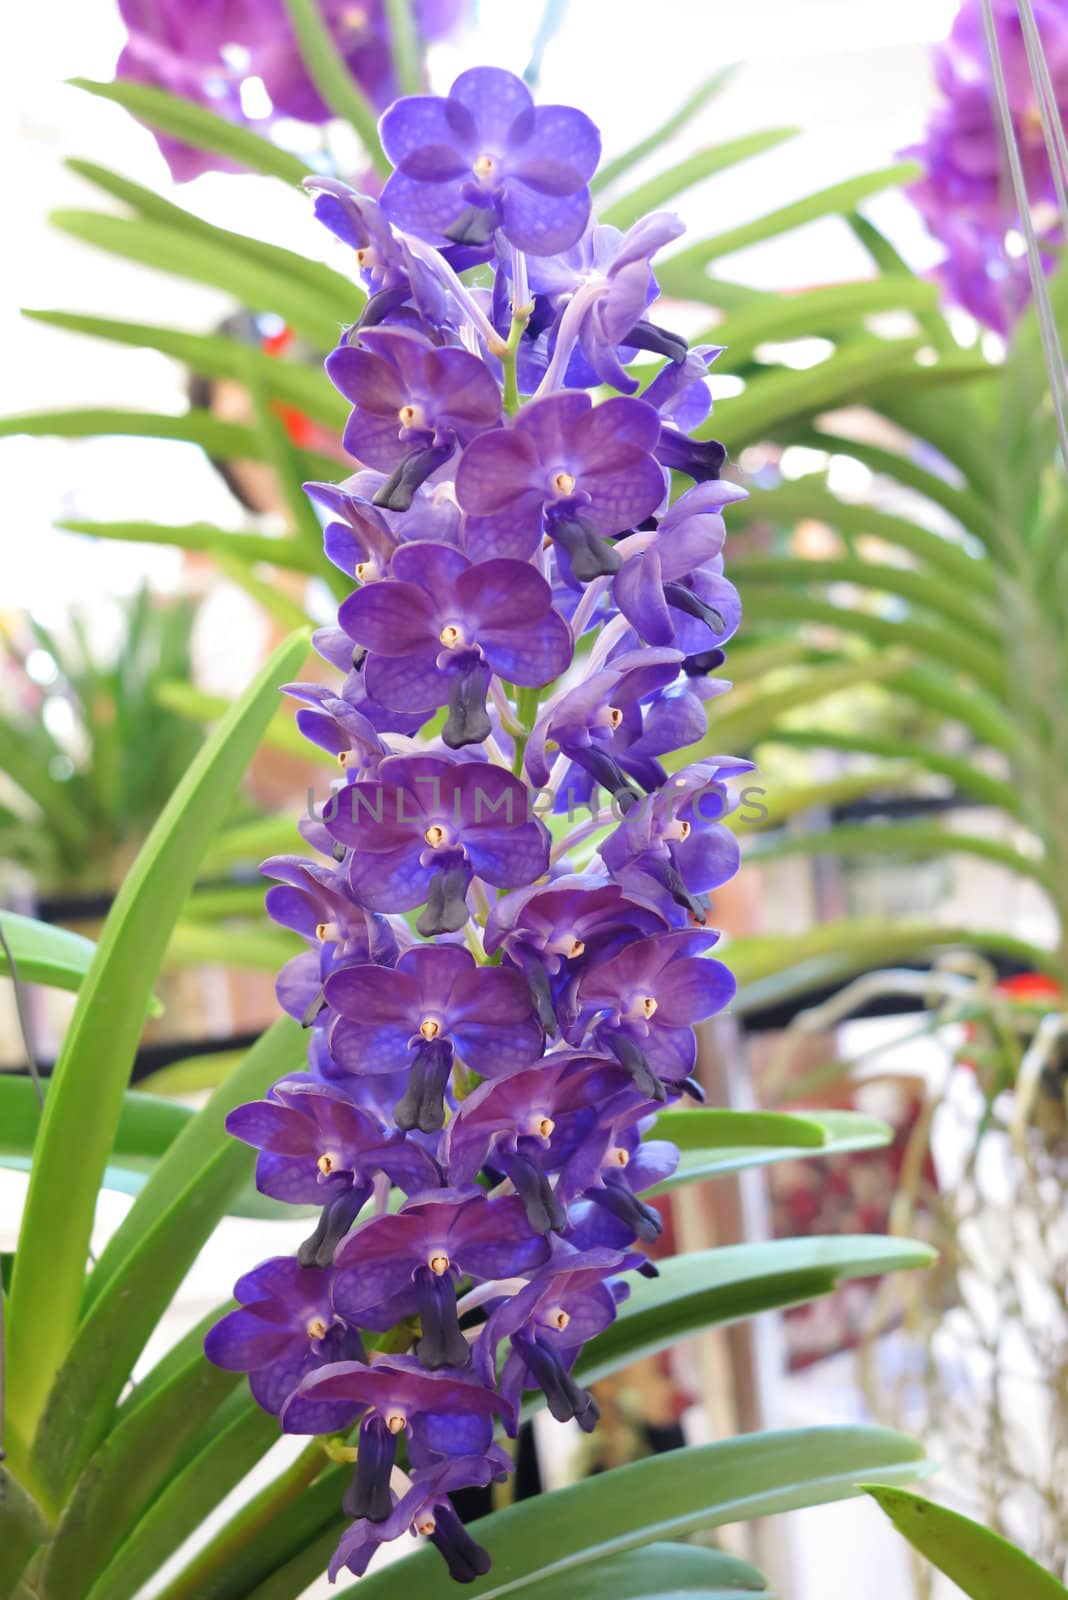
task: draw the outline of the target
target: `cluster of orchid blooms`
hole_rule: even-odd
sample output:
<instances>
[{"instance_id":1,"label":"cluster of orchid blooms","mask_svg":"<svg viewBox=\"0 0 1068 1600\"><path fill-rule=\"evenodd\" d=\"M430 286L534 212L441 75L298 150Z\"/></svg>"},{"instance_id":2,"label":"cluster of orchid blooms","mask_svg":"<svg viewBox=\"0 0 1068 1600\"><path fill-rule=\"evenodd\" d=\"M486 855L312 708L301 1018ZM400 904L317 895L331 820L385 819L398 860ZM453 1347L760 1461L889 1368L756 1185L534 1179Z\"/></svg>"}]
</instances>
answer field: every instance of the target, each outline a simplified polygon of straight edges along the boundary
<instances>
[{"instance_id":1,"label":"cluster of orchid blooms","mask_svg":"<svg viewBox=\"0 0 1068 1600\"><path fill-rule=\"evenodd\" d=\"M689 435L708 416L710 347L693 348L646 317L658 293L650 258L682 230L674 215L650 215L625 232L591 223L589 182L599 158L599 133L578 109L534 104L511 73L483 67L462 74L447 97L402 98L381 119L382 145L396 168L377 203L330 179L308 179L320 219L354 250L369 299L326 367L353 407L344 442L362 468L342 484L308 486L326 516L326 552L357 585L316 647L345 676L342 686L290 685L302 733L337 757L343 779L302 834L317 856L270 859L269 914L310 942L280 975L280 1003L308 1028L310 1067L229 1116L230 1132L259 1150L256 1181L266 1195L322 1209L297 1257L268 1260L237 1282L238 1305L207 1336L211 1360L249 1375L253 1395L292 1434L357 1434L345 1532L330 1568L362 1573L380 1545L410 1530L430 1535L457 1579L473 1579L490 1564L450 1505L450 1491L488 1483L511 1470L494 1428L516 1435L524 1393L540 1391L554 1417L592 1429L598 1407L572 1371L585 1343L614 1320L630 1271L656 1275L646 1252L663 1224L643 1195L675 1170L676 1146L650 1136L658 1109L697 1088L694 1026L730 1001L733 979L710 955L709 894L737 869L727 780L749 764L719 757L665 770L664 759L704 738L723 645L739 621L737 594L722 574L723 507L743 492L719 477L723 447ZM667 357L644 388L628 366L641 350Z\"/></svg>"},{"instance_id":2,"label":"cluster of orchid blooms","mask_svg":"<svg viewBox=\"0 0 1068 1600\"><path fill-rule=\"evenodd\" d=\"M904 153L920 158L925 174L907 191L947 254L938 271L947 297L987 326L1006 334L1030 300L1029 270L1020 235L1022 222L1007 169L984 18L984 0L963 0L947 39L932 53L937 86L943 98L931 115L922 142ZM1039 107L1039 92L1029 64L1019 0L990 0L994 37L1004 76L1014 140L1018 151L1044 270L1051 273L1062 258L1063 245L1057 187ZM1032 0L1032 16L1042 45L1054 101L1049 113L1063 124L1068 116L1068 10L1062 0Z\"/></svg>"}]
</instances>

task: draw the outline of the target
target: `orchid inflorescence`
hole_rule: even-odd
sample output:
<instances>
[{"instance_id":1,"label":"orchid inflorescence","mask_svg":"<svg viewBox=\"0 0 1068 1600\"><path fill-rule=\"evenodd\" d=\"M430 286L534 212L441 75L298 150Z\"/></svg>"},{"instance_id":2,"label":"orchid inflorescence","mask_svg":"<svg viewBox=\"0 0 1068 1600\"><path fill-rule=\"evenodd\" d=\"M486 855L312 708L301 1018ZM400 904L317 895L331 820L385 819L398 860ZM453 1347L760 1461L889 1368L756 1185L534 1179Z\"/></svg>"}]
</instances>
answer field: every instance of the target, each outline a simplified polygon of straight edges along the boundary
<instances>
[{"instance_id":1,"label":"orchid inflorescence","mask_svg":"<svg viewBox=\"0 0 1068 1600\"><path fill-rule=\"evenodd\" d=\"M722 574L723 508L744 492L719 477L723 447L689 435L709 413L708 347L694 349L647 318L658 292L650 258L682 230L674 215L647 216L623 234L589 219L600 135L578 109L535 105L511 73L483 67L462 74L447 97L402 98L383 115L380 136L395 169L377 203L330 179L308 179L319 218L354 251L369 300L326 366L353 408L344 441L362 468L342 484L311 484L331 560L358 584L315 645L345 683L289 685L303 734L337 757L343 781L301 830L317 856L269 859L268 913L309 940L278 981L281 1005L309 1029L310 1069L230 1114L229 1131L257 1149L260 1191L322 1212L295 1259L270 1259L237 1282L238 1305L207 1336L211 1360L249 1375L254 1398L290 1433L358 1433L346 1531L330 1567L362 1573L380 1545L409 1530L431 1536L459 1580L486 1572L490 1560L461 1525L448 1495L510 1471L494 1422L514 1437L524 1391L541 1391L553 1416L593 1429L597 1403L572 1373L584 1344L614 1320L630 1271L656 1275L646 1252L663 1225L643 1194L675 1171L677 1147L649 1136L658 1109L697 1089L695 1025L730 1001L733 979L709 953L708 894L737 870L727 780L749 764L724 756L665 770L663 759L706 736L706 701L728 686L712 677L740 615L736 592ZM667 357L644 389L628 365L640 350ZM670 472L693 480L669 508Z\"/></svg>"},{"instance_id":2,"label":"orchid inflorescence","mask_svg":"<svg viewBox=\"0 0 1068 1600\"><path fill-rule=\"evenodd\" d=\"M984 0L963 0L947 39L933 52L935 79L942 98L930 115L922 142L905 152L920 159L927 170L908 192L947 255L937 270L948 299L994 330L1006 334L1030 301L1030 277L1022 243L1020 210L1007 172L1003 130L999 122L990 49L984 24ZM1039 92L1029 61L1019 0L991 0L993 35L1005 80L1008 109L1044 270L1050 274L1060 261L1063 245L1056 178L1047 143ZM1032 17L1045 57L1053 100L1051 115L1062 123L1068 113L1068 18L1061 0L1033 0Z\"/></svg>"}]
</instances>

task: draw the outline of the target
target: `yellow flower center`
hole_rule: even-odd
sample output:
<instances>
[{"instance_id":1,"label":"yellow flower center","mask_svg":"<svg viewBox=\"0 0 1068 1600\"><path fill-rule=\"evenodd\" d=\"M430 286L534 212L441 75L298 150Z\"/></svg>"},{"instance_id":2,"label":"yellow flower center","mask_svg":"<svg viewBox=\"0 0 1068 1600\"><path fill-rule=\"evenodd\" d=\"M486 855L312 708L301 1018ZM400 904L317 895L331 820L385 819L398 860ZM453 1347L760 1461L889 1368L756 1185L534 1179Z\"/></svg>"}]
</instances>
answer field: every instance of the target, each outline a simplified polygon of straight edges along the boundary
<instances>
[{"instance_id":1,"label":"yellow flower center","mask_svg":"<svg viewBox=\"0 0 1068 1600\"><path fill-rule=\"evenodd\" d=\"M428 1264L432 1272L437 1276L441 1277L447 1272L450 1266L450 1260L447 1254L439 1252L430 1257Z\"/></svg>"},{"instance_id":2,"label":"yellow flower center","mask_svg":"<svg viewBox=\"0 0 1068 1600\"><path fill-rule=\"evenodd\" d=\"M395 1435L400 1433L406 1428L406 1418L403 1412L396 1411L392 1411L386 1414L385 1419L387 1428L390 1433Z\"/></svg>"},{"instance_id":3,"label":"yellow flower center","mask_svg":"<svg viewBox=\"0 0 1068 1600\"><path fill-rule=\"evenodd\" d=\"M629 1162L629 1154L626 1149L617 1146L610 1147L606 1154L605 1160L605 1164L615 1166L622 1168L627 1166Z\"/></svg>"},{"instance_id":4,"label":"yellow flower center","mask_svg":"<svg viewBox=\"0 0 1068 1600\"><path fill-rule=\"evenodd\" d=\"M324 1176L328 1176L337 1169L339 1163L336 1155L329 1152L325 1152L318 1157L317 1166L320 1173Z\"/></svg>"},{"instance_id":5,"label":"yellow flower center","mask_svg":"<svg viewBox=\"0 0 1068 1600\"><path fill-rule=\"evenodd\" d=\"M444 828L439 825L435 824L429 826L424 833L424 841L433 849L440 848L445 842L446 836Z\"/></svg>"},{"instance_id":6,"label":"yellow flower center","mask_svg":"<svg viewBox=\"0 0 1068 1600\"><path fill-rule=\"evenodd\" d=\"M549 1324L562 1332L568 1327L571 1319L569 1313L561 1307L556 1307L549 1311L546 1319Z\"/></svg>"},{"instance_id":7,"label":"yellow flower center","mask_svg":"<svg viewBox=\"0 0 1068 1600\"><path fill-rule=\"evenodd\" d=\"M398 410L398 419L404 428L426 428L427 422L425 411L421 404L407 403Z\"/></svg>"},{"instance_id":8,"label":"yellow flower center","mask_svg":"<svg viewBox=\"0 0 1068 1600\"><path fill-rule=\"evenodd\" d=\"M439 631L439 642L448 649L455 649L461 645L463 640L460 628L453 624L447 624Z\"/></svg>"},{"instance_id":9,"label":"yellow flower center","mask_svg":"<svg viewBox=\"0 0 1068 1600\"><path fill-rule=\"evenodd\" d=\"M494 158L487 154L482 154L473 162L473 171L478 178L483 179L489 176L494 172L496 165Z\"/></svg>"},{"instance_id":10,"label":"yellow flower center","mask_svg":"<svg viewBox=\"0 0 1068 1600\"><path fill-rule=\"evenodd\" d=\"M658 1008L657 1000L652 996L643 996L639 1002L639 1006L642 1013L647 1020L652 1018Z\"/></svg>"},{"instance_id":11,"label":"yellow flower center","mask_svg":"<svg viewBox=\"0 0 1068 1600\"><path fill-rule=\"evenodd\" d=\"M620 708L612 707L607 708L607 719L609 727L614 731L618 729L621 725L623 720L623 713Z\"/></svg>"},{"instance_id":12,"label":"yellow flower center","mask_svg":"<svg viewBox=\"0 0 1068 1600\"><path fill-rule=\"evenodd\" d=\"M438 1037L441 1031L440 1025L435 1019L427 1018L420 1023L419 1030L421 1035L425 1040L430 1041Z\"/></svg>"},{"instance_id":13,"label":"yellow flower center","mask_svg":"<svg viewBox=\"0 0 1068 1600\"><path fill-rule=\"evenodd\" d=\"M426 1536L432 1535L436 1530L436 1519L429 1513L425 1513L416 1518L415 1523L416 1531L420 1534Z\"/></svg>"},{"instance_id":14,"label":"yellow flower center","mask_svg":"<svg viewBox=\"0 0 1068 1600\"><path fill-rule=\"evenodd\" d=\"M576 481L574 475L562 470L553 475L552 486L556 495L562 498L570 496L575 491Z\"/></svg>"},{"instance_id":15,"label":"yellow flower center","mask_svg":"<svg viewBox=\"0 0 1068 1600\"><path fill-rule=\"evenodd\" d=\"M327 1323L321 1316L317 1316L310 1319L306 1325L306 1329L309 1339L314 1340L320 1340L324 1338L327 1332Z\"/></svg>"},{"instance_id":16,"label":"yellow flower center","mask_svg":"<svg viewBox=\"0 0 1068 1600\"><path fill-rule=\"evenodd\" d=\"M316 925L315 931L317 939L321 942L336 941L339 937L339 930L336 922L322 922Z\"/></svg>"}]
</instances>

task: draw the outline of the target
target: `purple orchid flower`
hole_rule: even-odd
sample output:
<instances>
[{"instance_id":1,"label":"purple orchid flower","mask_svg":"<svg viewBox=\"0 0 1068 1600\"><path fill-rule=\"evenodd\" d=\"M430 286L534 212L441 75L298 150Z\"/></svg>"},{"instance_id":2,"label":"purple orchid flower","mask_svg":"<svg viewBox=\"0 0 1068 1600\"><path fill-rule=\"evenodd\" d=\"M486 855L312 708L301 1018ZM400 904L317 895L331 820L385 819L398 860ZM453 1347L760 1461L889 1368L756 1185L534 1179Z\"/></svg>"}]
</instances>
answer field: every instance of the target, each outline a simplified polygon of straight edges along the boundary
<instances>
[{"instance_id":1,"label":"purple orchid flower","mask_svg":"<svg viewBox=\"0 0 1068 1600\"><path fill-rule=\"evenodd\" d=\"M579 1019L572 1032L572 1042L578 1045L587 1034L596 1048L610 1050L634 1075L636 1083L651 1100L664 1100L668 1083L676 1094L686 1087L697 1057L693 1026L722 1010L734 995L734 980L726 966L702 956L719 938L712 930L679 930L636 941L584 973L578 985Z\"/></svg>"},{"instance_id":2,"label":"purple orchid flower","mask_svg":"<svg viewBox=\"0 0 1068 1600\"><path fill-rule=\"evenodd\" d=\"M734 758L713 758L676 772L662 788L626 815L598 850L613 879L627 892L657 907L668 920L676 920L680 908L702 926L707 919L707 904L702 897L731 878L738 869L740 854L737 837L720 822L733 803L724 779L752 770L752 763Z\"/></svg>"},{"instance_id":3,"label":"purple orchid flower","mask_svg":"<svg viewBox=\"0 0 1068 1600\"><path fill-rule=\"evenodd\" d=\"M604 1108L624 1096L628 1103L640 1103L627 1069L613 1057L595 1055L585 1051L557 1050L536 1064L483 1084L466 1097L449 1126L443 1148L443 1160L452 1184L471 1182L485 1165L502 1173L511 1181L523 1202L530 1227L538 1234L564 1231L568 1213L549 1180L596 1123Z\"/></svg>"},{"instance_id":4,"label":"purple orchid flower","mask_svg":"<svg viewBox=\"0 0 1068 1600\"><path fill-rule=\"evenodd\" d=\"M202 105L235 123L258 125L244 110L240 91L244 82L258 79L270 102L270 115L322 124L333 115L307 72L283 0L121 0L120 9L129 34L116 68L117 78L158 86ZM356 7L348 0L322 0L321 11L338 55L373 104L383 108L394 98L397 86L384 0L364 0ZM207 170L239 171L239 163L213 153L196 150L174 138L157 134L157 141L176 182L186 181ZM428 41L453 33L468 12L463 0L417 0L413 13L420 35Z\"/></svg>"},{"instance_id":5,"label":"purple orchid flower","mask_svg":"<svg viewBox=\"0 0 1068 1600\"><path fill-rule=\"evenodd\" d=\"M636 393L640 383L625 372L620 360L620 347L626 347L627 360L640 348L668 356L672 362L682 362L687 354L687 342L645 320L643 313L660 292L651 268L651 257L685 231L683 223L674 213L658 212L642 218L624 233L609 225L591 226L569 253L531 262L529 277L531 290L552 297L562 312L549 341L553 349L545 381L550 390L560 381L581 387L603 381L627 396ZM577 348L582 359L577 371L573 355Z\"/></svg>"},{"instance_id":6,"label":"purple orchid flower","mask_svg":"<svg viewBox=\"0 0 1068 1600\"><path fill-rule=\"evenodd\" d=\"M392 753L366 715L333 689L323 685L295 683L283 686L283 693L306 703L296 714L297 727L308 740L335 756L342 770L353 780L374 778L383 759Z\"/></svg>"},{"instance_id":7,"label":"purple orchid flower","mask_svg":"<svg viewBox=\"0 0 1068 1600\"><path fill-rule=\"evenodd\" d=\"M410 1357L373 1353L368 1366L343 1359L308 1375L284 1407L281 1424L286 1432L301 1433L320 1431L312 1425L325 1403L346 1416L349 1427L362 1413L354 1478L342 1504L349 1517L383 1523L394 1511L390 1483L400 1437L406 1437L409 1459L416 1470L432 1466L445 1458L488 1457L492 1463L499 1459L491 1450L494 1414L509 1415L508 1403L473 1377L458 1371L428 1371Z\"/></svg>"},{"instance_id":8,"label":"purple orchid flower","mask_svg":"<svg viewBox=\"0 0 1068 1600\"><path fill-rule=\"evenodd\" d=\"M417 488L450 459L456 449L501 421L501 395L495 380L481 359L460 348L435 348L418 334L399 328L373 328L359 331L359 344L343 343L327 358L326 369L333 384L354 405L342 439L346 449L369 466L391 473L374 497L374 504L396 511L407 511Z\"/></svg>"},{"instance_id":9,"label":"purple orchid flower","mask_svg":"<svg viewBox=\"0 0 1068 1600\"><path fill-rule=\"evenodd\" d=\"M524 763L531 782L543 788L551 781L546 749L551 742L590 779L588 793L597 785L604 787L624 811L641 798L629 774L653 784L662 781L662 773L643 764L648 752L642 749L636 762L627 752L640 738L643 726L642 702L676 682L682 657L678 650L648 649L624 653L609 665L587 677L586 682L548 702L528 741ZM557 810L567 806L570 786L565 780L557 799ZM670 742L661 748L676 748Z\"/></svg>"},{"instance_id":10,"label":"purple orchid flower","mask_svg":"<svg viewBox=\"0 0 1068 1600\"><path fill-rule=\"evenodd\" d=\"M364 673L368 694L388 708L430 712L447 702L451 713L441 736L452 749L483 741L492 730L484 702L492 673L520 685L541 686L559 676L571 662L571 631L552 606L552 591L543 578L526 563L501 558L474 565L460 552L442 544L415 543L395 552L390 578L358 590L342 604L338 619L350 637L368 652Z\"/></svg>"},{"instance_id":11,"label":"purple orchid flower","mask_svg":"<svg viewBox=\"0 0 1068 1600\"><path fill-rule=\"evenodd\" d=\"M494 1384L518 1411L524 1389L539 1388L545 1395L551 1415L558 1421L576 1420L583 1431L591 1432L600 1415L593 1395L569 1375L585 1343L614 1322L618 1302L628 1291L626 1284L608 1281L628 1263L621 1252L601 1249L559 1254L524 1287L495 1305L478 1339L476 1366L486 1385ZM497 1346L508 1338L510 1351L498 1379L496 1367Z\"/></svg>"},{"instance_id":12,"label":"purple orchid flower","mask_svg":"<svg viewBox=\"0 0 1068 1600\"><path fill-rule=\"evenodd\" d=\"M933 51L936 80L945 100L932 112L922 143L903 153L921 159L927 171L908 191L930 231L947 252L937 274L949 299L1001 334L1007 334L1031 298L1027 259L1008 252L1008 234L1020 231L1020 219L1011 184L1005 182L1003 144L980 0L963 0L947 39ZM1057 217L1057 192L1016 0L993 0L992 17L1013 128L1044 270L1051 273L1060 262L1063 243ZM1032 8L1055 99L1054 117L1068 118L1068 21L1058 0L1037 0Z\"/></svg>"},{"instance_id":13,"label":"purple orchid flower","mask_svg":"<svg viewBox=\"0 0 1068 1600\"><path fill-rule=\"evenodd\" d=\"M337 1254L333 1299L335 1310L348 1322L384 1330L406 1316L418 1313L422 1332L414 1350L424 1368L463 1367L470 1361L470 1348L459 1327L455 1289L460 1275L489 1280L512 1276L538 1266L548 1258L550 1247L546 1238L531 1230L522 1201L515 1195L489 1199L481 1189L441 1189L406 1203L397 1213L371 1219L349 1236Z\"/></svg>"},{"instance_id":14,"label":"purple orchid flower","mask_svg":"<svg viewBox=\"0 0 1068 1600\"><path fill-rule=\"evenodd\" d=\"M736 589L722 574L722 547L726 535L720 508L747 497L744 490L722 479L697 485L678 499L653 533L634 533L621 550L624 560L612 583L613 600L646 644L678 649L685 657L722 646L737 628L742 612Z\"/></svg>"},{"instance_id":15,"label":"purple orchid flower","mask_svg":"<svg viewBox=\"0 0 1068 1600\"><path fill-rule=\"evenodd\" d=\"M501 69L486 67L466 71L453 84L448 97L414 96L399 101L381 118L380 133L384 149L396 168L383 189L382 204L391 221L433 243L488 244L498 226L511 244L534 255L550 255L573 244L585 229L590 207L589 183L600 156L600 133L584 114L567 106L535 107L528 89L519 78Z\"/></svg>"},{"instance_id":16,"label":"purple orchid flower","mask_svg":"<svg viewBox=\"0 0 1068 1600\"><path fill-rule=\"evenodd\" d=\"M329 1085L290 1079L274 1086L268 1099L242 1105L227 1115L227 1132L259 1150L255 1181L261 1193L295 1204L320 1204L323 1210L315 1231L298 1249L297 1258L302 1266L330 1266L336 1248L371 1195L376 1173L381 1171L407 1195L438 1185L440 1172L425 1151L395 1130L387 1132L381 1122Z\"/></svg>"},{"instance_id":17,"label":"purple orchid flower","mask_svg":"<svg viewBox=\"0 0 1068 1600\"><path fill-rule=\"evenodd\" d=\"M328 1575L333 1583L345 1568L362 1577L377 1549L409 1532L427 1537L441 1551L453 1580L467 1583L490 1570L490 1559L459 1520L448 1495L463 1488L482 1487L506 1477L513 1464L505 1452L494 1443L481 1455L443 1458L413 1472L403 1493L392 1495L392 1511L382 1521L372 1521L364 1515L345 1531L330 1564Z\"/></svg>"},{"instance_id":18,"label":"purple orchid flower","mask_svg":"<svg viewBox=\"0 0 1068 1600\"><path fill-rule=\"evenodd\" d=\"M373 502L388 480L382 473L364 469L338 485L314 482L303 485L307 493L331 518L324 531L324 551L335 566L364 585L388 574L395 549L406 541L424 539L459 545L461 516L449 483L423 485L416 489L410 506L403 514L378 507Z\"/></svg>"},{"instance_id":19,"label":"purple orchid flower","mask_svg":"<svg viewBox=\"0 0 1068 1600\"><path fill-rule=\"evenodd\" d=\"M585 1174L586 1186L579 1198L568 1198L568 1226L562 1240L576 1250L603 1248L625 1251L636 1245L641 1249L653 1245L663 1232L664 1221L655 1205L639 1196L669 1179L679 1166L680 1152L671 1141L641 1138L640 1125L620 1130L604 1153L599 1171ZM644 1276L657 1277L656 1265L647 1260L636 1268ZM567 1192L575 1178L574 1172L565 1172L560 1179L561 1192Z\"/></svg>"},{"instance_id":20,"label":"purple orchid flower","mask_svg":"<svg viewBox=\"0 0 1068 1600\"><path fill-rule=\"evenodd\" d=\"M706 378L707 368L723 351L723 346L697 345L680 359L667 363L642 393L641 399L656 408L661 418L660 434L655 454L663 467L685 473L698 483L717 479L726 460L726 448L714 438L694 438L689 436L708 416L712 408L712 397Z\"/></svg>"},{"instance_id":21,"label":"purple orchid flower","mask_svg":"<svg viewBox=\"0 0 1068 1600\"><path fill-rule=\"evenodd\" d=\"M226 1370L248 1373L251 1391L258 1404L267 1412L278 1415L302 1379L322 1366L341 1361L356 1364L364 1358L359 1332L336 1317L331 1302L333 1275L329 1270L301 1266L291 1257L275 1257L240 1278L233 1291L240 1308L223 1316L205 1337L205 1353L214 1364ZM349 1408L318 1402L308 1416L313 1432L328 1432L344 1425Z\"/></svg>"},{"instance_id":22,"label":"purple orchid flower","mask_svg":"<svg viewBox=\"0 0 1068 1600\"><path fill-rule=\"evenodd\" d=\"M523 785L503 768L488 764L452 764L433 756L395 757L383 763L377 782L354 784L340 794L335 814L325 819L330 836L354 851L348 870L354 894L370 910L404 911L427 905L416 926L424 938L459 930L467 919L466 894L474 876L500 888L516 888L532 882L548 869L550 838L543 822L528 815L528 795Z\"/></svg>"},{"instance_id":23,"label":"purple orchid flower","mask_svg":"<svg viewBox=\"0 0 1068 1600\"><path fill-rule=\"evenodd\" d=\"M495 1076L540 1055L544 1036L533 1011L529 989L519 973L500 968L478 967L469 952L459 946L419 946L403 954L393 969L373 965L345 968L329 981L324 994L329 1007L339 1014L328 1035L331 1055L344 1070L359 1073L409 1072L408 1088L392 1114L398 1127L437 1131L444 1123L444 1092L456 1054L472 1070L484 1076Z\"/></svg>"},{"instance_id":24,"label":"purple orchid flower","mask_svg":"<svg viewBox=\"0 0 1068 1600\"><path fill-rule=\"evenodd\" d=\"M584 965L635 937L655 932L663 923L652 907L627 899L619 885L588 874L559 877L546 886L538 885L501 897L491 909L482 941L488 956L499 950L524 974L534 999L539 1020L547 1033L556 1035L559 1015L567 1016L569 993Z\"/></svg>"},{"instance_id":25,"label":"purple orchid flower","mask_svg":"<svg viewBox=\"0 0 1068 1600\"><path fill-rule=\"evenodd\" d=\"M567 561L570 572L580 583L619 569L620 557L605 540L643 522L664 498L665 478L653 455L661 431L657 413L642 401L618 395L595 408L585 392L555 393L523 405L510 426L482 434L465 449L455 478L457 498L466 515L464 547L476 561L496 555L528 560L547 533Z\"/></svg>"}]
</instances>

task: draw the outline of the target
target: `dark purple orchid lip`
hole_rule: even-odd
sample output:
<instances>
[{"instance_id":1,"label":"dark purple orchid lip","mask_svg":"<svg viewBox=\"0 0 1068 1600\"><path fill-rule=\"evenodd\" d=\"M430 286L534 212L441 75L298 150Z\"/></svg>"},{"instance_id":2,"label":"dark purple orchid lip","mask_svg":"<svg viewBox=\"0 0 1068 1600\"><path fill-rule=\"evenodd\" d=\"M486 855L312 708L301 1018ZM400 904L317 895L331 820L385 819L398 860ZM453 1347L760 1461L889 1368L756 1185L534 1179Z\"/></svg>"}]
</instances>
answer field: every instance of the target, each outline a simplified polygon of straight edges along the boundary
<instances>
[{"instance_id":1,"label":"dark purple orchid lip","mask_svg":"<svg viewBox=\"0 0 1068 1600\"><path fill-rule=\"evenodd\" d=\"M399 99L382 118L383 142L396 167L377 204L334 180L313 181L319 216L355 253L372 308L344 335L327 371L353 407L344 440L360 467L342 484L310 484L331 561L356 585L315 643L342 681L288 685L302 733L337 762L334 783L299 824L312 854L266 861L268 914L306 942L279 978L279 1001L308 1031L309 1069L229 1114L229 1131L255 1148L262 1191L321 1211L296 1256L262 1263L236 1285L237 1306L207 1336L211 1359L248 1374L255 1398L291 1432L355 1434L357 1461L343 1507L352 1520L330 1568L362 1573L380 1545L415 1527L435 1542L458 1580L483 1574L489 1559L459 1524L448 1495L510 1470L493 1428L515 1431L524 1391L540 1390L552 1416L593 1428L598 1407L572 1373L583 1345L609 1325L663 1224L645 1195L675 1170L676 1147L649 1136L662 1105L696 1094L694 1025L729 1003L734 980L712 953L711 895L737 868L730 782L750 767L729 757L693 758L739 606L722 568L723 511L742 491L720 480L723 446L688 436L707 414L708 346L694 351L655 320L652 258L682 227L660 212L622 233L590 224L589 187L600 138L580 111L537 106L511 74L483 67L461 75L448 96ZM625 367L638 348L665 359L643 394ZM471 263L493 264L494 290L470 289L458 275ZM688 474L694 485L668 506L668 468ZM595 405L588 389L602 382L618 391Z\"/></svg>"}]
</instances>

